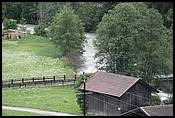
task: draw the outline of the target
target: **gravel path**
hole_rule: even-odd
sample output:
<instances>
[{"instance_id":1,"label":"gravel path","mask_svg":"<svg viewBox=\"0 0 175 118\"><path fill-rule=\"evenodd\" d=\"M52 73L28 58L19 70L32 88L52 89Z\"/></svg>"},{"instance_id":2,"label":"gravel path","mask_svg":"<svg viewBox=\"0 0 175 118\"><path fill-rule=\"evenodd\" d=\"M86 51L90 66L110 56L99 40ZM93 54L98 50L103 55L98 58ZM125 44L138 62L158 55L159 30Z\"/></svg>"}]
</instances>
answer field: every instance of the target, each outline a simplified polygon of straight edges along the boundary
<instances>
[{"instance_id":1,"label":"gravel path","mask_svg":"<svg viewBox=\"0 0 175 118\"><path fill-rule=\"evenodd\" d=\"M6 106L2 106L2 109L9 110L23 111L30 112L34 113L41 114L49 116L77 116L75 115L66 113L54 112L42 110L29 108L17 107Z\"/></svg>"}]
</instances>

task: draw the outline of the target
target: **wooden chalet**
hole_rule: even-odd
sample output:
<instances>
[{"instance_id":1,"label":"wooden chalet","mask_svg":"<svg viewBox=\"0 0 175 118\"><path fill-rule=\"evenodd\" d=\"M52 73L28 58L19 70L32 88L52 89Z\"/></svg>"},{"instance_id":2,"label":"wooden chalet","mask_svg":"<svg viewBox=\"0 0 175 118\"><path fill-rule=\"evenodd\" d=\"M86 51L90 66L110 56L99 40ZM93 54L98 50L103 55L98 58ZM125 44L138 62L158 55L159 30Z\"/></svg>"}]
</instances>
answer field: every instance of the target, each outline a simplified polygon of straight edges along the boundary
<instances>
[{"instance_id":1,"label":"wooden chalet","mask_svg":"<svg viewBox=\"0 0 175 118\"><path fill-rule=\"evenodd\" d=\"M158 92L158 91L146 83L140 78L138 78L127 76L116 74L99 71L98 71L90 77L86 82L86 92L91 92L91 94L86 94L86 103L87 111L96 115L109 116L118 116L123 113L141 106L145 105L146 102L150 101L152 92ZM83 83L80 87L80 91L84 89Z\"/></svg>"}]
</instances>

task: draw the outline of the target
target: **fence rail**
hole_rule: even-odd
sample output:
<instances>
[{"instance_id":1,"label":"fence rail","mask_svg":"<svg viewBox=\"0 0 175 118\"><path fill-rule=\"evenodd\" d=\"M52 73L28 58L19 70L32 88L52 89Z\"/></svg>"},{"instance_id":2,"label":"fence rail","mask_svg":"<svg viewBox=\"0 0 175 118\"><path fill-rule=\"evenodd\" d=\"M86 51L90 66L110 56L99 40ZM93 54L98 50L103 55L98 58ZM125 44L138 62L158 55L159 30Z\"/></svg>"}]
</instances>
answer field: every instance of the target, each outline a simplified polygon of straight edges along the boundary
<instances>
[{"instance_id":1,"label":"fence rail","mask_svg":"<svg viewBox=\"0 0 175 118\"><path fill-rule=\"evenodd\" d=\"M76 79L77 75L72 76L68 75L70 76L62 75L64 76L48 76L40 77L24 78L16 80L12 79L7 81L2 81L2 88L18 87L26 86L24 87L33 85L35 86L38 85L48 85L48 84L52 85L56 84L56 83L60 85L71 84L75 84Z\"/></svg>"}]
</instances>

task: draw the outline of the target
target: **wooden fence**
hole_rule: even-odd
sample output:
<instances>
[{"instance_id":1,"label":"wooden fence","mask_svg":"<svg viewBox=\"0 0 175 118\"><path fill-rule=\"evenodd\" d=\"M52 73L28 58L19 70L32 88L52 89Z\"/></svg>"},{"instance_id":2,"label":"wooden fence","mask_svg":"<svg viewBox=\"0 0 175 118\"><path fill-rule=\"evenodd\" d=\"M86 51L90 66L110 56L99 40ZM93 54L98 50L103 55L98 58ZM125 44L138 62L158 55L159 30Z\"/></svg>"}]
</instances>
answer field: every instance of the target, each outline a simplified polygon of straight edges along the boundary
<instances>
[{"instance_id":1,"label":"wooden fence","mask_svg":"<svg viewBox=\"0 0 175 118\"><path fill-rule=\"evenodd\" d=\"M77 75L71 76L61 75L63 76L52 76L38 77L28 78L24 78L16 80L11 79L10 81L2 81L2 88L18 87L20 87L24 86L24 87L28 86L45 85L49 85L47 84L51 85L58 84L56 85L60 84L59 85L71 84L75 84L76 79Z\"/></svg>"}]
</instances>

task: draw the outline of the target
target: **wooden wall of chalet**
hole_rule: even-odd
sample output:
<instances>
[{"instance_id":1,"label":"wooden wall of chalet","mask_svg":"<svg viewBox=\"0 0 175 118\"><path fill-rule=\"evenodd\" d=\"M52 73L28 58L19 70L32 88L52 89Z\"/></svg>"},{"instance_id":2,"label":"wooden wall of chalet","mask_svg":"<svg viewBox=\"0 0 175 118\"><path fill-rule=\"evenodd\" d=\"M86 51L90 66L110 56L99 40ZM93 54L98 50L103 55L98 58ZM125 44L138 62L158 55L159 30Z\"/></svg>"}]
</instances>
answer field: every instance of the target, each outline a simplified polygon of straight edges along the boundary
<instances>
[{"instance_id":1,"label":"wooden wall of chalet","mask_svg":"<svg viewBox=\"0 0 175 118\"><path fill-rule=\"evenodd\" d=\"M138 106L143 106L147 100L148 102L151 96L151 90L147 87L143 86L142 83L138 82L136 84L131 87L128 91L119 98L120 97L116 97L104 94L93 92L94 93L90 95L86 95L86 101L87 111L98 115L107 116L117 116L131 109L137 108L135 107ZM134 95L132 94L137 94L138 96ZM139 96L143 96L141 97L137 97ZM120 110L118 109L119 107L120 109ZM122 102L123 101L125 102Z\"/></svg>"},{"instance_id":2,"label":"wooden wall of chalet","mask_svg":"<svg viewBox=\"0 0 175 118\"><path fill-rule=\"evenodd\" d=\"M150 101L151 97L151 92L150 88L145 86L141 83L138 81L137 83L132 86L129 90L122 95L119 99L129 104L123 104L123 106L121 108L121 112L123 113L129 110L136 108L136 106L141 106L145 105L146 102Z\"/></svg>"},{"instance_id":3,"label":"wooden wall of chalet","mask_svg":"<svg viewBox=\"0 0 175 118\"><path fill-rule=\"evenodd\" d=\"M97 115L106 116L118 116L120 113L121 112L117 109L121 106L118 104L120 104L118 100L118 98L103 94L97 93L92 92L94 93L90 95L86 95L86 103L87 103L86 105L88 109L86 110L89 112L93 113Z\"/></svg>"}]
</instances>

